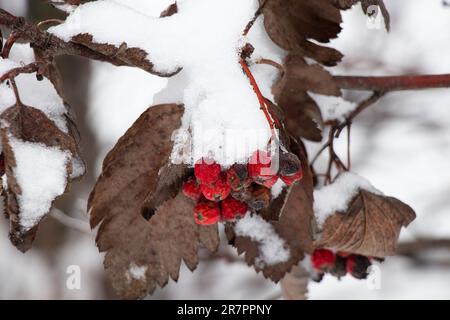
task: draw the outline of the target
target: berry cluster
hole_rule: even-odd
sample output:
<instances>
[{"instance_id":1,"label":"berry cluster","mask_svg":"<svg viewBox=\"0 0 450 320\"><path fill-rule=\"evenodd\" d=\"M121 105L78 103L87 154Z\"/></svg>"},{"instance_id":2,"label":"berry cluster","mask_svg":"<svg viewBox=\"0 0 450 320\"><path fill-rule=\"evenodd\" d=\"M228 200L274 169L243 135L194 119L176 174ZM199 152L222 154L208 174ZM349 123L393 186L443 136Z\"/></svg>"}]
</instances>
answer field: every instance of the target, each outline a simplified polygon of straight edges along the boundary
<instances>
[{"instance_id":1,"label":"berry cluster","mask_svg":"<svg viewBox=\"0 0 450 320\"><path fill-rule=\"evenodd\" d=\"M302 178L302 172L300 162L296 156L290 153L280 153L279 164L276 171L272 167L272 160L268 152L257 150L250 158L247 164L234 164L226 170L222 170L221 166L212 159L203 158L196 162L194 169L194 177L190 177L183 185L183 193L188 197L196 201L196 205L194 209L194 216L197 223L201 225L208 225L223 221L232 221L244 217L247 212L252 210L257 211L269 206L271 199L270 189L280 178L286 185L291 185Z\"/></svg>"},{"instance_id":2,"label":"berry cluster","mask_svg":"<svg viewBox=\"0 0 450 320\"><path fill-rule=\"evenodd\" d=\"M316 249L311 256L311 260L315 273L315 280L320 281L325 273L329 273L339 278L344 277L347 273L358 279L366 279L368 275L368 269L374 260L383 261L381 259L343 252L334 253L333 251L326 249Z\"/></svg>"}]
</instances>

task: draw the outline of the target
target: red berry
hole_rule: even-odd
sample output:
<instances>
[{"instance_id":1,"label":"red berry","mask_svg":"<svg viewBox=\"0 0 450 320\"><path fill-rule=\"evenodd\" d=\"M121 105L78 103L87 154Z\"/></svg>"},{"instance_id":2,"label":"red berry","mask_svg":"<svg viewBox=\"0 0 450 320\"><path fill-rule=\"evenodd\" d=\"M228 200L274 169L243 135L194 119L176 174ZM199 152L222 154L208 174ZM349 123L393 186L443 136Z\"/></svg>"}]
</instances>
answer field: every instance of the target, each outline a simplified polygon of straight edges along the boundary
<instances>
[{"instance_id":1,"label":"red berry","mask_svg":"<svg viewBox=\"0 0 450 320\"><path fill-rule=\"evenodd\" d=\"M249 162L247 166L248 170L248 174L256 183L263 184L265 181L273 179L276 174L271 167L271 158L268 152L259 150L254 152L252 156L250 157Z\"/></svg>"},{"instance_id":2,"label":"red berry","mask_svg":"<svg viewBox=\"0 0 450 320\"><path fill-rule=\"evenodd\" d=\"M251 181L249 181L248 175L247 166L243 164L234 164L234 165L230 167L227 171L226 176L228 185L230 186L233 191L237 191L242 189L243 188L247 185L248 186Z\"/></svg>"},{"instance_id":3,"label":"red berry","mask_svg":"<svg viewBox=\"0 0 450 320\"><path fill-rule=\"evenodd\" d=\"M302 179L303 175L303 173L301 169L298 171L292 176L282 176L280 177L283 182L287 185L289 186L293 184L293 183Z\"/></svg>"},{"instance_id":4,"label":"red berry","mask_svg":"<svg viewBox=\"0 0 450 320\"><path fill-rule=\"evenodd\" d=\"M336 260L336 256L335 253L329 250L325 249L316 249L311 256L311 261L313 266L315 270L321 270L326 269L333 266Z\"/></svg>"},{"instance_id":5,"label":"red berry","mask_svg":"<svg viewBox=\"0 0 450 320\"><path fill-rule=\"evenodd\" d=\"M248 207L246 203L237 200L232 197L228 197L228 198L221 202L222 214L222 220L227 221L231 221L237 219L235 218L240 218L244 217L248 210Z\"/></svg>"},{"instance_id":6,"label":"red berry","mask_svg":"<svg viewBox=\"0 0 450 320\"><path fill-rule=\"evenodd\" d=\"M227 184L226 179L224 175L222 175L216 182L210 185L204 184L201 185L201 190L206 199L213 201L219 201L223 200L228 197L229 193L230 195L231 190L230 186Z\"/></svg>"},{"instance_id":7,"label":"red berry","mask_svg":"<svg viewBox=\"0 0 450 320\"><path fill-rule=\"evenodd\" d=\"M219 179L221 171L221 166L211 159L207 158L202 158L195 163L194 169L194 173L197 179L201 181L202 184L211 184L215 182Z\"/></svg>"},{"instance_id":8,"label":"red berry","mask_svg":"<svg viewBox=\"0 0 450 320\"><path fill-rule=\"evenodd\" d=\"M218 203L204 200L197 203L194 209L194 217L197 224L202 225L209 225L217 223L220 219L220 211Z\"/></svg>"},{"instance_id":9,"label":"red berry","mask_svg":"<svg viewBox=\"0 0 450 320\"><path fill-rule=\"evenodd\" d=\"M197 201L201 198L202 194L200 187L200 186L197 182L192 176L191 178L189 178L187 182L185 182L182 189L184 194L185 195L190 198L196 201Z\"/></svg>"}]
</instances>

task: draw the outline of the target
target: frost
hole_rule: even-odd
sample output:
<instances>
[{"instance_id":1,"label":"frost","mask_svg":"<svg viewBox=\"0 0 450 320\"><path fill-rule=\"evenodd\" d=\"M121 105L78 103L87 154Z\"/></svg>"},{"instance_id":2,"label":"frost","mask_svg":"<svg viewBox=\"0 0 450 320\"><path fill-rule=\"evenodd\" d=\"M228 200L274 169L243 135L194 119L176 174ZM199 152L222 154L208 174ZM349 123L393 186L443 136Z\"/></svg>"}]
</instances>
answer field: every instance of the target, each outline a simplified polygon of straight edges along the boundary
<instances>
[{"instance_id":1,"label":"frost","mask_svg":"<svg viewBox=\"0 0 450 320\"><path fill-rule=\"evenodd\" d=\"M67 111L64 102L57 92L53 85L49 80L45 78L41 81L36 81L36 74L22 74L15 78L18 87L21 100L24 104L40 110L47 115L47 117L55 123L60 130L66 133L68 132L65 117ZM0 58L0 75L14 68L22 66L20 65L31 63L34 59L33 49L29 45L21 44L15 44L8 60ZM10 87L5 82L0 85L0 113L12 106L16 103L16 99Z\"/></svg>"},{"instance_id":2,"label":"frost","mask_svg":"<svg viewBox=\"0 0 450 320\"><path fill-rule=\"evenodd\" d=\"M331 184L314 191L314 212L319 226L323 225L323 224L330 215L336 212L345 212L350 202L358 193L360 189L366 190L376 194L381 194L381 192L372 186L370 182L362 177L354 173L347 172L342 174Z\"/></svg>"},{"instance_id":3,"label":"frost","mask_svg":"<svg viewBox=\"0 0 450 320\"><path fill-rule=\"evenodd\" d=\"M36 225L42 218L46 214L50 211L51 205L53 200L64 193L67 181L66 165L70 160L71 154L67 151L63 151L54 147L47 147L41 144L26 142L10 136L9 141L15 156L16 164L13 171L21 192L17 197L20 211L19 222L24 231L27 231Z\"/></svg>"},{"instance_id":4,"label":"frost","mask_svg":"<svg viewBox=\"0 0 450 320\"><path fill-rule=\"evenodd\" d=\"M323 121L332 121L336 120L342 123L350 113L357 107L356 103L348 101L340 97L329 96L311 93L307 93L315 100L321 111L323 119Z\"/></svg>"},{"instance_id":5,"label":"frost","mask_svg":"<svg viewBox=\"0 0 450 320\"><path fill-rule=\"evenodd\" d=\"M245 217L237 222L234 230L237 236L249 237L252 240L260 243L259 250L260 254L259 259L259 263L263 265L273 265L287 261L290 257L290 251L285 242L285 241L278 236L272 225L259 216L247 214Z\"/></svg>"},{"instance_id":6,"label":"frost","mask_svg":"<svg viewBox=\"0 0 450 320\"><path fill-rule=\"evenodd\" d=\"M87 3L77 8L63 24L49 29L51 33L68 41L75 35L85 33L92 34L94 42L111 44L119 46L126 41L128 48L137 47L148 52L148 58L154 65L157 71L174 71L180 67L184 68L180 73L169 79L167 90L176 87L180 95L178 100L173 95L161 94L155 99L158 103L185 103L185 113L182 123L182 129L191 134L192 147L180 149L189 150L189 155L175 155L172 159L185 159L190 164L206 154L213 154L216 161L225 166L244 161L257 149L265 149L270 136L270 129L263 114L260 109L257 98L247 78L239 66L239 46L248 41L253 44L259 53L280 62L282 54L263 32L263 25L259 19L246 40L242 36L242 32L247 24L252 18L259 5L257 0L200 0L178 1L178 14L161 19L151 17L144 5L125 5L125 1L105 0ZM270 87L276 77L276 70L259 66L251 66L252 71L261 75L270 73L271 77L259 82L262 92L270 96Z\"/></svg>"},{"instance_id":7,"label":"frost","mask_svg":"<svg viewBox=\"0 0 450 320\"><path fill-rule=\"evenodd\" d=\"M145 275L148 268L147 266L139 266L134 263L130 263L129 267L126 273L126 277L131 280L132 279L141 281L145 281Z\"/></svg>"}]
</instances>

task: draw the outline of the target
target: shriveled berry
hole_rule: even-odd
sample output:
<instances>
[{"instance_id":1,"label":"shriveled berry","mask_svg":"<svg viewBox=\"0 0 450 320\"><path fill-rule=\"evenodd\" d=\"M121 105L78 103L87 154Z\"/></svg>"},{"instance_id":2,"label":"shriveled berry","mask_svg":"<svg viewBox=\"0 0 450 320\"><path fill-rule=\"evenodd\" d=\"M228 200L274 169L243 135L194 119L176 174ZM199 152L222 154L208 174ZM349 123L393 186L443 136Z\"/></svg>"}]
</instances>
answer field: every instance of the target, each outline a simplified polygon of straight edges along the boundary
<instances>
[{"instance_id":1,"label":"shriveled berry","mask_svg":"<svg viewBox=\"0 0 450 320\"><path fill-rule=\"evenodd\" d=\"M354 277L358 279L365 279L368 277L369 273L368 274L368 269L371 265L370 259L366 257L361 255L357 255L351 254L353 255L348 256L346 262L346 271Z\"/></svg>"},{"instance_id":2,"label":"shriveled berry","mask_svg":"<svg viewBox=\"0 0 450 320\"><path fill-rule=\"evenodd\" d=\"M252 156L250 157L249 162L247 166L248 170L248 175L256 182L260 184L265 181L273 178L276 174L271 167L271 158L268 152L259 150L254 152Z\"/></svg>"},{"instance_id":3,"label":"shriveled berry","mask_svg":"<svg viewBox=\"0 0 450 320\"><path fill-rule=\"evenodd\" d=\"M338 255L337 254L336 259L334 265L330 270L328 270L330 274L331 274L339 279L347 274L346 265L347 258L342 257Z\"/></svg>"},{"instance_id":4,"label":"shriveled berry","mask_svg":"<svg viewBox=\"0 0 450 320\"><path fill-rule=\"evenodd\" d=\"M311 256L311 261L314 269L317 270L326 270L335 265L336 257L335 253L330 250L326 249L316 249Z\"/></svg>"},{"instance_id":5,"label":"shriveled berry","mask_svg":"<svg viewBox=\"0 0 450 320\"><path fill-rule=\"evenodd\" d=\"M196 201L197 201L201 198L202 194L200 186L197 182L192 176L191 178L189 178L187 182L185 182L182 189L184 194L185 195L190 198Z\"/></svg>"},{"instance_id":6,"label":"shriveled berry","mask_svg":"<svg viewBox=\"0 0 450 320\"><path fill-rule=\"evenodd\" d=\"M213 201L220 201L226 199L229 195L231 191L231 189L229 185L228 185L226 181L226 177L222 174L219 179L212 184L208 185L209 184L202 184L200 188L202 193L206 199Z\"/></svg>"},{"instance_id":7,"label":"shriveled berry","mask_svg":"<svg viewBox=\"0 0 450 320\"><path fill-rule=\"evenodd\" d=\"M266 180L256 181L255 182L270 189L278 180L280 178L277 176L270 177L272 178Z\"/></svg>"},{"instance_id":8,"label":"shriveled berry","mask_svg":"<svg viewBox=\"0 0 450 320\"><path fill-rule=\"evenodd\" d=\"M197 224L202 225L209 225L217 223L220 219L220 209L218 203L210 201L205 200L198 202L194 209L194 217Z\"/></svg>"},{"instance_id":9,"label":"shriveled berry","mask_svg":"<svg viewBox=\"0 0 450 320\"><path fill-rule=\"evenodd\" d=\"M236 219L236 218L240 218L244 217L248 210L248 207L246 203L237 200L232 197L228 197L228 198L221 202L221 210L222 220L225 221L232 221Z\"/></svg>"},{"instance_id":10,"label":"shriveled berry","mask_svg":"<svg viewBox=\"0 0 450 320\"><path fill-rule=\"evenodd\" d=\"M292 176L298 173L299 170L301 170L301 163L297 156L295 154L288 152L280 152L279 159L279 172L278 172L280 176Z\"/></svg>"},{"instance_id":11,"label":"shriveled berry","mask_svg":"<svg viewBox=\"0 0 450 320\"><path fill-rule=\"evenodd\" d=\"M297 173L291 176L281 176L280 178L285 184L289 186L296 182L297 181L301 180L303 176L303 172L301 168Z\"/></svg>"},{"instance_id":12,"label":"shriveled berry","mask_svg":"<svg viewBox=\"0 0 450 320\"><path fill-rule=\"evenodd\" d=\"M221 171L221 166L211 159L207 158L202 158L195 163L194 169L194 173L197 179L203 184L211 184L215 182L219 179Z\"/></svg>"},{"instance_id":13,"label":"shriveled berry","mask_svg":"<svg viewBox=\"0 0 450 320\"><path fill-rule=\"evenodd\" d=\"M250 195L246 202L249 206L250 207L255 210L261 210L268 207L270 204L271 198L271 194L270 189L258 185L254 185L249 188L249 191Z\"/></svg>"},{"instance_id":14,"label":"shriveled berry","mask_svg":"<svg viewBox=\"0 0 450 320\"><path fill-rule=\"evenodd\" d=\"M241 190L249 181L248 176L247 166L244 164L235 164L229 168L226 173L227 182L231 189L235 191Z\"/></svg>"}]
</instances>

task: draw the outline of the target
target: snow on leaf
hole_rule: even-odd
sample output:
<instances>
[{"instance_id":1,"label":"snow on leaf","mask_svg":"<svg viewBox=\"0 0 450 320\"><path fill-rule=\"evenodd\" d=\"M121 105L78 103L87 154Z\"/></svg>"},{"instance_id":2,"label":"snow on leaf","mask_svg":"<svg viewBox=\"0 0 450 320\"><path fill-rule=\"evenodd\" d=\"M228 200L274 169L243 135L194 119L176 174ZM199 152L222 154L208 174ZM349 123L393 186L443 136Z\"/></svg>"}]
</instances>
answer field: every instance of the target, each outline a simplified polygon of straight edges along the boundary
<instances>
[{"instance_id":1,"label":"snow on leaf","mask_svg":"<svg viewBox=\"0 0 450 320\"><path fill-rule=\"evenodd\" d=\"M360 188L358 195L354 196L345 212L337 212L327 218L323 225L322 231L319 239L314 243L317 248L324 247L347 252L368 256L382 257L395 255L397 243L401 228L409 225L415 218L415 213L409 206L397 199L373 193Z\"/></svg>"},{"instance_id":2,"label":"snow on leaf","mask_svg":"<svg viewBox=\"0 0 450 320\"><path fill-rule=\"evenodd\" d=\"M38 81L35 74L22 74L15 78L21 100L17 102L10 85L6 82L0 83L0 96L1 144L6 166L6 176L3 182L6 205L6 215L11 220L10 229L11 240L16 247L22 251L29 249L35 236L39 222L50 211L53 201L65 192L69 181L84 174L84 164L80 157L78 146L79 141L75 125L69 114L70 109L61 97L61 86L55 66L51 65L45 73L42 81ZM0 71L5 72L9 69L33 62L36 57L30 45L16 44L12 49L8 59L0 59Z\"/></svg>"},{"instance_id":3,"label":"snow on leaf","mask_svg":"<svg viewBox=\"0 0 450 320\"><path fill-rule=\"evenodd\" d=\"M77 144L73 136L61 131L44 113L37 109L22 105L16 105L4 111L0 117L2 122L1 139L6 167L6 187L4 191L7 195L6 200L6 211L11 223L11 241L22 251L29 249L37 231L36 227L43 217L49 212L53 201L65 192L69 178L84 173L84 165L76 157L78 150ZM75 173L73 164L77 164Z\"/></svg>"},{"instance_id":4,"label":"snow on leaf","mask_svg":"<svg viewBox=\"0 0 450 320\"><path fill-rule=\"evenodd\" d=\"M263 268L267 265L270 266L288 261L290 257L290 251L284 240L279 237L271 224L258 215L253 215L248 214L242 219L237 222L234 228L235 236L242 237L247 237L256 242L259 243L258 252L259 250L259 255L255 262L259 268Z\"/></svg>"},{"instance_id":5,"label":"snow on leaf","mask_svg":"<svg viewBox=\"0 0 450 320\"><path fill-rule=\"evenodd\" d=\"M328 217L336 212L346 212L353 198L358 194L361 189L368 191L375 194L382 195L382 193L372 186L370 182L364 178L354 173L346 172L340 174L336 180L331 184L314 191L314 210L317 223L320 228Z\"/></svg>"},{"instance_id":6,"label":"snow on leaf","mask_svg":"<svg viewBox=\"0 0 450 320\"><path fill-rule=\"evenodd\" d=\"M15 158L16 166L12 169L17 184L20 188L20 192L16 195L19 209L18 222L20 226L20 233L25 233L38 224L43 217L50 211L52 201L56 198L64 193L67 182L67 167L71 157L70 152L61 150L56 147L49 147L42 144L26 142L10 136L8 140Z\"/></svg>"},{"instance_id":7,"label":"snow on leaf","mask_svg":"<svg viewBox=\"0 0 450 320\"><path fill-rule=\"evenodd\" d=\"M183 68L177 75L169 79L169 87L173 87L171 80L177 83L181 97L175 101L185 105L186 112L182 122L184 131L190 133L192 142L191 155L186 158L191 164L206 154L214 154L215 160L225 166L248 159L254 150L265 149L270 138L270 129L247 77L243 72L239 63L240 49L249 39L243 37L242 32L247 24L252 18L258 6L258 0L201 0L177 2L178 13L162 18L149 16L144 10L136 10L117 1L109 1L90 2L80 6L69 16L65 23L48 30L52 33L66 40L81 42L95 50L95 46L109 46L108 53L120 58L130 49L139 50L139 57L151 61L153 71L171 73ZM261 52L269 52L275 47L273 43L255 33L255 39L251 41ZM269 88L272 83L258 83L264 88ZM174 101L172 93L169 101Z\"/></svg>"},{"instance_id":8,"label":"snow on leaf","mask_svg":"<svg viewBox=\"0 0 450 320\"><path fill-rule=\"evenodd\" d=\"M97 244L100 251L106 251L105 267L118 294L125 298L142 298L158 286L164 286L170 278L176 280L179 275L180 264L183 260L192 271L198 264L198 250L202 244L213 252L219 243L217 225L208 227L197 225L192 214L194 203L181 194L173 192L184 176L184 169L180 167L167 166L173 145L171 139L173 131L179 128L184 109L177 104L152 106L140 117L118 142L104 160L102 172L90 196L88 205L92 228L100 224L97 236ZM145 281L135 279L130 281L129 272L130 262L140 267L147 267L145 274Z\"/></svg>"},{"instance_id":9,"label":"snow on leaf","mask_svg":"<svg viewBox=\"0 0 450 320\"><path fill-rule=\"evenodd\" d=\"M283 240L290 253L289 260L271 265L259 263L261 262L260 242L252 240L252 238L247 236L237 235L234 224L227 224L225 229L228 240L237 250L239 254L245 253L245 260L249 265L253 265L256 271L262 271L264 276L271 279L276 282L282 279L286 273L290 271L293 266L297 265L304 256L304 252L311 253L313 248L312 232L313 214L313 190L312 175L303 149L296 150L292 149L300 158L304 175L302 180L287 189L287 193L285 198L280 195L276 200L281 199L285 199L284 204L274 206L274 209L279 210L280 214L271 214L265 213L259 216L272 225L273 229L279 238ZM268 220L276 216L278 220Z\"/></svg>"}]
</instances>

